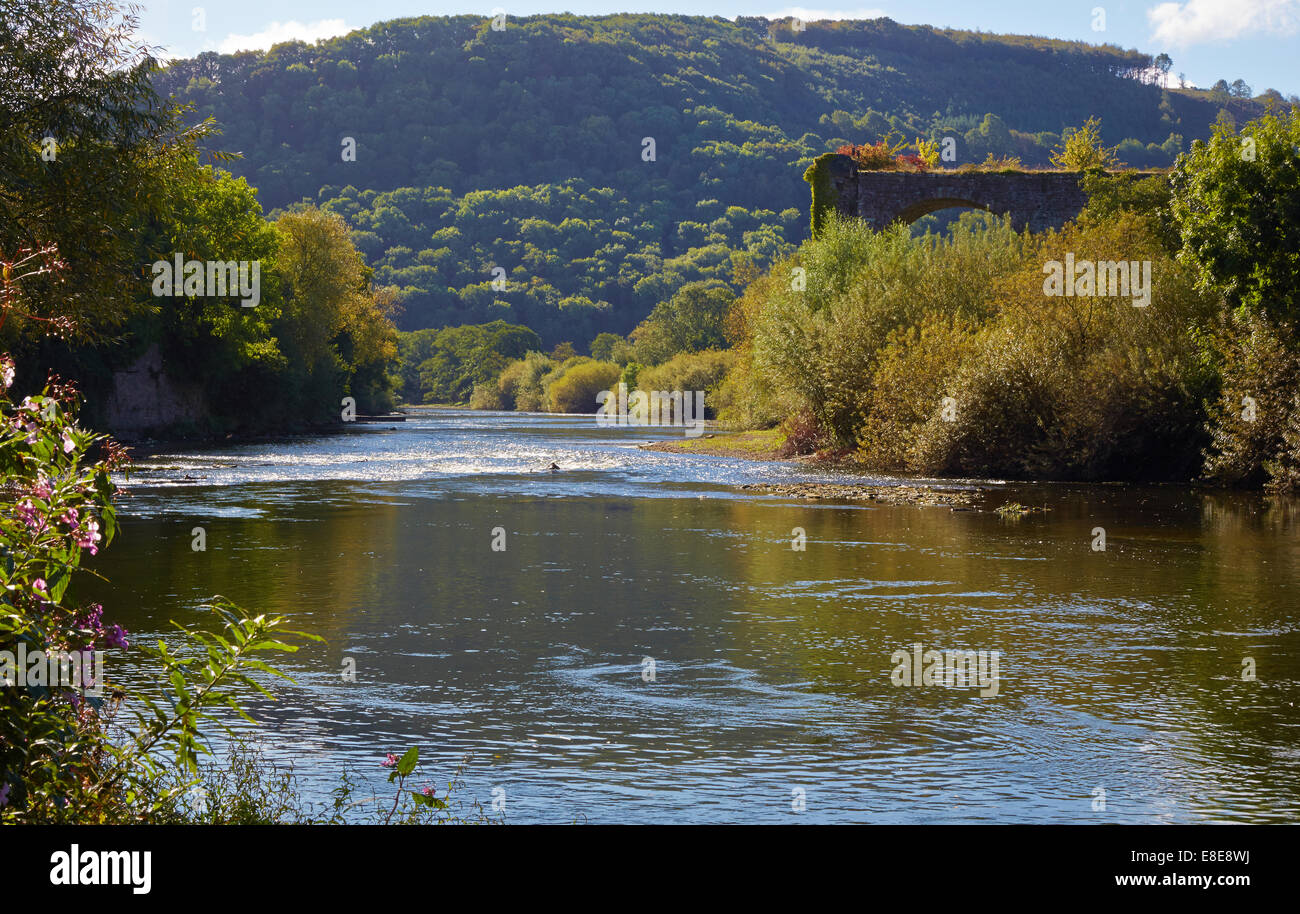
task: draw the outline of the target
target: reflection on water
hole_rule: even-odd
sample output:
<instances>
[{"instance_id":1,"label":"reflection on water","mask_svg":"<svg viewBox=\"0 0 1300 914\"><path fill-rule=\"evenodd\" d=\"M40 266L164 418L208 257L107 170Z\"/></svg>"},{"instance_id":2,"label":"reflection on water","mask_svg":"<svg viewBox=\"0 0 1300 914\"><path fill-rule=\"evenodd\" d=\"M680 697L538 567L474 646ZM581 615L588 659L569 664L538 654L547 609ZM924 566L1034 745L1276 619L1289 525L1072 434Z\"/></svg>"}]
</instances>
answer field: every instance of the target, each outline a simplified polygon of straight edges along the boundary
<instances>
[{"instance_id":1,"label":"reflection on water","mask_svg":"<svg viewBox=\"0 0 1300 914\"><path fill-rule=\"evenodd\" d=\"M634 448L656 430L597 429L591 419L427 411L413 421L325 438L158 455L140 461L118 541L99 560L110 612L137 634L166 632L168 620L197 621L202 598L220 592L248 607L283 613L327 638L283 663L299 684L274 686L279 702L252 704L275 752L294 761L309 790L322 800L348 765L376 773L384 753L419 744L425 769L442 782L460 757L470 753L469 789L486 804L503 787L509 822L1295 821L1300 810L1300 655L1296 502L1155 488L999 485L981 497L984 508L1014 500L1051 509L1015 522L981 511L742 497L731 486L780 478L826 478L800 467L644 452ZM973 689L891 686L891 653L919 642L930 648L999 651L1001 680L994 699ZM191 552L192 527L206 528L207 552ZM356 659L358 683L342 682L343 657ZM807 531L806 552L790 548L794 527ZM494 527L505 528L507 551L491 550ZM1107 551L1092 551L1094 527L1106 529ZM1243 658L1254 658L1257 680L1242 681ZM128 658L113 657L109 667L136 676ZM803 788L807 810L793 812L794 788ZM654 682L642 679L644 657L654 658ZM1095 788L1105 789L1106 810L1093 810ZM563 473L536 472L554 460Z\"/></svg>"}]
</instances>

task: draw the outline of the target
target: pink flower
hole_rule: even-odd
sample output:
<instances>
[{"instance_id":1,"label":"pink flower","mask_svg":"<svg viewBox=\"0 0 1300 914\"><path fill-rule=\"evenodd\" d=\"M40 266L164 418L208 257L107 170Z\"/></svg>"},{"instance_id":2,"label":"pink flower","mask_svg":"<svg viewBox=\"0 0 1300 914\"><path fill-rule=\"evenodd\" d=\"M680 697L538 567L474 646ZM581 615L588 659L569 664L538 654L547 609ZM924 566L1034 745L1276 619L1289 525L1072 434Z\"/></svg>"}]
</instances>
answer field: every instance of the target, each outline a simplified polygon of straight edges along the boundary
<instances>
[{"instance_id":1,"label":"pink flower","mask_svg":"<svg viewBox=\"0 0 1300 914\"><path fill-rule=\"evenodd\" d=\"M381 763L383 768L389 768L396 767L398 760L392 753L388 753L385 761Z\"/></svg>"},{"instance_id":2,"label":"pink flower","mask_svg":"<svg viewBox=\"0 0 1300 914\"><path fill-rule=\"evenodd\" d=\"M82 548L88 549L91 555L97 555L98 548L96 544L102 537L98 531L100 526L97 521L93 519L89 519L81 530L76 532L76 542Z\"/></svg>"},{"instance_id":3,"label":"pink flower","mask_svg":"<svg viewBox=\"0 0 1300 914\"><path fill-rule=\"evenodd\" d=\"M2 377L4 387L7 389L11 387L15 376L15 364L12 359L6 357L0 359L0 377Z\"/></svg>"},{"instance_id":4,"label":"pink flower","mask_svg":"<svg viewBox=\"0 0 1300 914\"><path fill-rule=\"evenodd\" d=\"M70 453L75 449L75 444L68 430L64 429L62 433L62 441L64 454Z\"/></svg>"},{"instance_id":5,"label":"pink flower","mask_svg":"<svg viewBox=\"0 0 1300 914\"><path fill-rule=\"evenodd\" d=\"M79 628L86 629L98 634L103 631L102 619L103 609L102 604L92 604L87 610L85 616L78 619L77 625Z\"/></svg>"},{"instance_id":6,"label":"pink flower","mask_svg":"<svg viewBox=\"0 0 1300 914\"><path fill-rule=\"evenodd\" d=\"M32 532L38 533L45 529L46 523L44 518L40 515L31 499L25 499L16 506L18 515Z\"/></svg>"},{"instance_id":7,"label":"pink flower","mask_svg":"<svg viewBox=\"0 0 1300 914\"><path fill-rule=\"evenodd\" d=\"M33 591L43 596L48 594L46 581L42 578L37 578L32 583Z\"/></svg>"},{"instance_id":8,"label":"pink flower","mask_svg":"<svg viewBox=\"0 0 1300 914\"><path fill-rule=\"evenodd\" d=\"M105 642L106 646L112 648L121 648L125 649L129 647L128 637L129 632L116 623L111 625L106 635Z\"/></svg>"}]
</instances>

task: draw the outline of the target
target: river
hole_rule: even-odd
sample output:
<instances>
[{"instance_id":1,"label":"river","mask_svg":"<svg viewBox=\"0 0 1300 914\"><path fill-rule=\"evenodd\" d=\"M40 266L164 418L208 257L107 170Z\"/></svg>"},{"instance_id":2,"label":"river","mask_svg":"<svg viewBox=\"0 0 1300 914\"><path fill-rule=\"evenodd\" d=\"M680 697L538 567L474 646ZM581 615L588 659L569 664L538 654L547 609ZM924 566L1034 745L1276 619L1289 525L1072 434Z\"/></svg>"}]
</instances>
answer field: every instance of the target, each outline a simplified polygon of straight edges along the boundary
<instances>
[{"instance_id":1,"label":"river","mask_svg":"<svg viewBox=\"0 0 1300 914\"><path fill-rule=\"evenodd\" d=\"M379 783L383 756L419 745L424 779L440 786L466 755L465 794L499 807L507 822L768 823L1106 822L1293 821L1300 817L1300 548L1297 501L1159 487L981 484L976 510L755 496L735 488L746 482L840 479L797 465L641 451L636 443L682 434L680 429L597 429L593 418L424 409L402 425L358 426L334 436L163 452L139 459L121 506L121 536L96 561L107 620L123 622L138 640L204 620L199 604L216 592L326 637L278 664L297 681L272 685L277 701L249 701L270 756L293 764L308 798L325 802L345 767ZM969 687L894 685L895 650L929 649L997 652L996 695ZM109 674L148 686L136 654L112 653ZM986 510L1009 500L1048 509L1013 521ZM194 552L192 528L204 527L206 551ZM792 548L796 527L806 532L806 549Z\"/></svg>"}]
</instances>

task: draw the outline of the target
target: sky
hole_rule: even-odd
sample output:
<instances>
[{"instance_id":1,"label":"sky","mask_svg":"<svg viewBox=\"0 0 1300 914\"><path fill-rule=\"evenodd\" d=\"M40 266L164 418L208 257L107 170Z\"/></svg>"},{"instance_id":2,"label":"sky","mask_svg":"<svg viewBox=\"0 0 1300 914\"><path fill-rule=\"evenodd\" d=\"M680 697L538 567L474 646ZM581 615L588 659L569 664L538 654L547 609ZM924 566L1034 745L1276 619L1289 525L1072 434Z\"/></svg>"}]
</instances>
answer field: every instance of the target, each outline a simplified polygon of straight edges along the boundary
<instances>
[{"instance_id":1,"label":"sky","mask_svg":"<svg viewBox=\"0 0 1300 914\"><path fill-rule=\"evenodd\" d=\"M807 0L812 6L791 6L788 0L692 0L637 3L605 0L487 0L483 3L428 0L184 0L143 0L139 39L166 49L166 56L192 56L208 49L221 52L268 47L275 42L297 39L311 42L386 20L408 16L473 14L487 17L500 8L510 17L559 12L589 15L629 12L681 13L690 15L796 17L806 20L891 17L897 22L1113 44L1155 54L1166 52L1173 60L1172 75L1183 73L1189 85L1208 86L1218 79L1244 79L1257 93L1272 87L1286 95L1300 93L1300 0L1001 0L997 3L974 0L861 0L836 7L833 0Z\"/></svg>"}]
</instances>

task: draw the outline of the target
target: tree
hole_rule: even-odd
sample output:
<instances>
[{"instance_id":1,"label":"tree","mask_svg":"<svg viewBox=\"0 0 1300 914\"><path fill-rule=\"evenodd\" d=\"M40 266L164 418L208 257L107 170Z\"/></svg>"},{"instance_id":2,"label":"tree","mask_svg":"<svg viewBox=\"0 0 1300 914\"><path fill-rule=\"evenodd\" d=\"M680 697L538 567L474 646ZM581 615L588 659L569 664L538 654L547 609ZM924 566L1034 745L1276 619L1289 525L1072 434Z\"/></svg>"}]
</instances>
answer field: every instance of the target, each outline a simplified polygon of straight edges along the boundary
<instances>
[{"instance_id":1,"label":"tree","mask_svg":"<svg viewBox=\"0 0 1300 914\"><path fill-rule=\"evenodd\" d=\"M988 155L1001 156L1014 152L1014 146L1009 128L1001 118L994 114L988 112L979 126L967 132L964 137L971 158L976 161Z\"/></svg>"},{"instance_id":2,"label":"tree","mask_svg":"<svg viewBox=\"0 0 1300 914\"><path fill-rule=\"evenodd\" d=\"M598 361L611 361L621 365L627 363L632 355L632 350L627 340L616 334L604 332L593 339L590 345L590 353L592 358Z\"/></svg>"},{"instance_id":3,"label":"tree","mask_svg":"<svg viewBox=\"0 0 1300 914\"><path fill-rule=\"evenodd\" d=\"M1300 318L1300 171L1296 167L1295 149L1300 143L1300 121L1295 108L1284 114L1268 114L1243 126L1240 136L1224 124L1217 125L1208 142L1196 141L1171 174L1171 213L1178 235L1180 260L1194 269L1202 287L1220 292L1232 305L1244 305L1286 322Z\"/></svg>"},{"instance_id":4,"label":"tree","mask_svg":"<svg viewBox=\"0 0 1300 914\"><path fill-rule=\"evenodd\" d=\"M669 301L660 303L630 335L635 344L638 361L647 364L658 364L679 353L727 347L725 328L728 313L735 296L730 287L720 282L696 282L684 285Z\"/></svg>"},{"instance_id":5,"label":"tree","mask_svg":"<svg viewBox=\"0 0 1300 914\"><path fill-rule=\"evenodd\" d=\"M268 409L264 391L287 366L274 329L282 314L277 256L281 238L264 219L254 191L245 181L208 167L203 167L191 156L182 168L178 164L162 194L159 218L140 233L140 261L170 263L177 252L187 260L258 263L258 306L246 309L230 295L153 296L148 274L137 268L134 295L151 303L152 314L127 325L137 338L160 340L164 366L172 377L203 389L212 412L236 425L254 419Z\"/></svg>"},{"instance_id":6,"label":"tree","mask_svg":"<svg viewBox=\"0 0 1300 914\"><path fill-rule=\"evenodd\" d=\"M282 215L275 224L281 240L280 265L285 287L283 314L276 331L289 362L292 400L300 400L303 412L321 418L336 412L340 396L352 394L363 409L376 410L391 406L385 365L397 354L395 332L388 314L393 310L393 294L387 291L377 296L370 283L371 273L349 237L347 226L340 216L311 207L301 207Z\"/></svg>"},{"instance_id":7,"label":"tree","mask_svg":"<svg viewBox=\"0 0 1300 914\"><path fill-rule=\"evenodd\" d=\"M557 344L553 349L549 357L554 361L561 363L577 355L576 351L571 341L564 341Z\"/></svg>"},{"instance_id":8,"label":"tree","mask_svg":"<svg viewBox=\"0 0 1300 914\"><path fill-rule=\"evenodd\" d=\"M1100 134L1100 120L1091 116L1084 126L1067 133L1063 142L1051 157L1051 162L1058 167L1070 171L1079 171L1104 170L1114 168L1119 164L1114 147L1107 148L1102 145Z\"/></svg>"},{"instance_id":9,"label":"tree","mask_svg":"<svg viewBox=\"0 0 1300 914\"><path fill-rule=\"evenodd\" d=\"M97 339L114 331L131 313L139 313L137 239L139 226L158 214L162 193L175 168L183 169L193 143L210 130L210 121L190 130L181 129L179 109L159 99L150 82L157 69L146 48L133 42L134 13L104 0L7 0L0 11L0 217L0 254L55 244L76 284L60 283L52 276L42 276L23 286L24 312L43 316L62 315L78 336ZM30 329L26 321L10 320L5 330L12 340Z\"/></svg>"},{"instance_id":10,"label":"tree","mask_svg":"<svg viewBox=\"0 0 1300 914\"><path fill-rule=\"evenodd\" d=\"M1162 87L1167 87L1167 81L1169 72L1172 66L1172 59L1168 54L1163 52L1156 56L1154 63L1161 76L1161 81Z\"/></svg>"},{"instance_id":11,"label":"tree","mask_svg":"<svg viewBox=\"0 0 1300 914\"><path fill-rule=\"evenodd\" d=\"M438 330L427 329L401 334L398 371L402 381L402 395L407 402L462 403L468 401L475 387L497 377L508 364L540 349L542 340L529 328L498 321L480 325L466 325Z\"/></svg>"}]
</instances>

